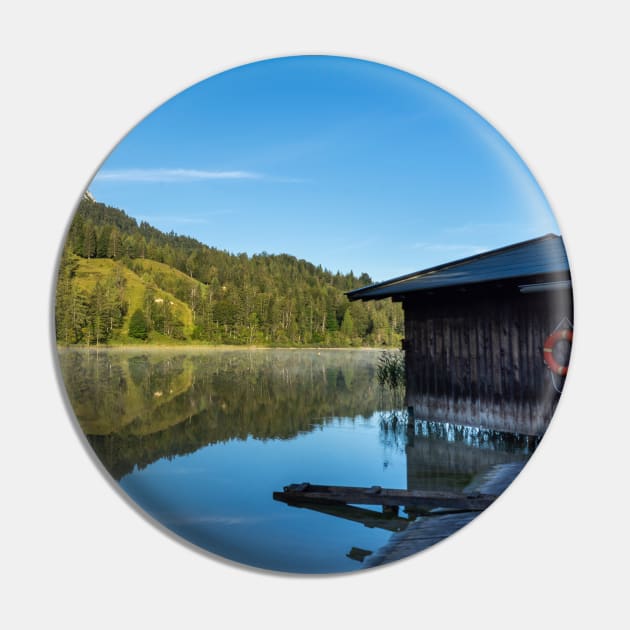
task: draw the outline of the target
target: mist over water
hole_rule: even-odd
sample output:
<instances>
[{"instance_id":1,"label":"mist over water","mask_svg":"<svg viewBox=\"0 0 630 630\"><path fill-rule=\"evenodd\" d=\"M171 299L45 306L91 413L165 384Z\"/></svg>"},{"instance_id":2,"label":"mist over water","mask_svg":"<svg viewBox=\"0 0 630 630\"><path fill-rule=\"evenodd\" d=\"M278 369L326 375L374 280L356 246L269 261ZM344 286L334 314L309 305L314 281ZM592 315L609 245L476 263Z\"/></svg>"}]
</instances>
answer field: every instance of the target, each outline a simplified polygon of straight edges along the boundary
<instances>
[{"instance_id":1,"label":"mist over water","mask_svg":"<svg viewBox=\"0 0 630 630\"><path fill-rule=\"evenodd\" d=\"M126 493L149 514L181 536L204 549L242 563L274 570L314 573L357 570L363 566L361 559L385 545L395 528L404 528L406 515L381 527L362 517L358 520L291 506L273 500L272 493L296 482L398 488L460 490L493 464L526 460L529 452L518 444L485 441L420 420L409 428L398 402L378 387L376 372L379 350L221 350L207 349L146 350L142 348L104 351L60 350L61 368L73 410L95 453Z\"/></svg>"}]
</instances>

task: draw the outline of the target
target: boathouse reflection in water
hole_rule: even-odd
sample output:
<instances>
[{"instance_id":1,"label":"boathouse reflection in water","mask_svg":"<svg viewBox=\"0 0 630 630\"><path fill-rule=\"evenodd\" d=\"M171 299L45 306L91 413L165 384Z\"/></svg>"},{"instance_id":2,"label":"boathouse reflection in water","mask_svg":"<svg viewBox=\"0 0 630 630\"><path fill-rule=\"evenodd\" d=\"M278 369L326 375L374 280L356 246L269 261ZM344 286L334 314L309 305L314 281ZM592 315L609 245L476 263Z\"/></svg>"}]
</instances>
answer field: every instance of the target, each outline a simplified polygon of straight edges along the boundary
<instances>
[{"instance_id":1,"label":"boathouse reflection in water","mask_svg":"<svg viewBox=\"0 0 630 630\"><path fill-rule=\"evenodd\" d=\"M405 423L399 421L400 414L386 414L380 413L380 438L382 443L405 451L407 476L406 488L394 489L318 486L305 483L284 487L285 492L274 492L274 498L296 508L302 508L399 534L413 524L409 535L396 538L376 552L353 546L346 555L351 559L372 566L408 556L442 540L473 520L486 506L469 508L462 505L448 507L448 503L484 501L485 497L499 496L521 470L536 445L536 440L528 436L510 435L435 422L417 422L412 419ZM437 494L444 496L445 504L433 509L420 507L428 499L434 501ZM393 499L391 494L398 494L399 498Z\"/></svg>"}]
</instances>

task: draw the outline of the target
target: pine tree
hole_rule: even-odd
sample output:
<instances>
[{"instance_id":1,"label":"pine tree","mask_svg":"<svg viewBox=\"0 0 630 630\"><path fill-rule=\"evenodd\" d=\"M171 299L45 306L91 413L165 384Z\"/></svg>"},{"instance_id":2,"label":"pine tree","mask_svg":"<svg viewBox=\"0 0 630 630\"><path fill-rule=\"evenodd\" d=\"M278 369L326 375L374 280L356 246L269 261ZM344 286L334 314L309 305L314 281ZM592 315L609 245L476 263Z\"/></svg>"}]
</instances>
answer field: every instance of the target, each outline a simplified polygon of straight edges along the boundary
<instances>
[{"instance_id":1,"label":"pine tree","mask_svg":"<svg viewBox=\"0 0 630 630\"><path fill-rule=\"evenodd\" d=\"M148 336L148 327L146 319L141 309L136 309L131 316L129 326L129 337L146 340Z\"/></svg>"},{"instance_id":2,"label":"pine tree","mask_svg":"<svg viewBox=\"0 0 630 630\"><path fill-rule=\"evenodd\" d=\"M73 288L72 284L73 268L72 258L68 250L64 249L59 269L56 289L55 312L55 318L56 336L57 340L67 345L75 341L73 333L71 303L72 305L72 292Z\"/></svg>"},{"instance_id":3,"label":"pine tree","mask_svg":"<svg viewBox=\"0 0 630 630\"><path fill-rule=\"evenodd\" d=\"M326 330L329 332L335 332L339 330L339 328L335 312L333 309L328 309L326 316Z\"/></svg>"},{"instance_id":4,"label":"pine tree","mask_svg":"<svg viewBox=\"0 0 630 630\"><path fill-rule=\"evenodd\" d=\"M354 324L349 307L345 312L342 322L340 330L343 336L350 340L354 335Z\"/></svg>"},{"instance_id":5,"label":"pine tree","mask_svg":"<svg viewBox=\"0 0 630 630\"><path fill-rule=\"evenodd\" d=\"M108 336L108 310L106 289L98 280L90 297L88 309L88 318L91 331L91 337L97 345L107 340Z\"/></svg>"},{"instance_id":6,"label":"pine tree","mask_svg":"<svg viewBox=\"0 0 630 630\"><path fill-rule=\"evenodd\" d=\"M96 257L100 258L104 258L108 256L108 250L110 235L111 237L112 227L109 225L104 225L97 233Z\"/></svg>"},{"instance_id":7,"label":"pine tree","mask_svg":"<svg viewBox=\"0 0 630 630\"><path fill-rule=\"evenodd\" d=\"M96 254L97 241L96 232L93 223L86 223L84 227L84 231L82 247L83 249L82 255L86 258L93 258Z\"/></svg>"},{"instance_id":8,"label":"pine tree","mask_svg":"<svg viewBox=\"0 0 630 630\"><path fill-rule=\"evenodd\" d=\"M109 236L106 254L106 256L113 259L117 259L120 255L120 234L116 228L113 228L110 233Z\"/></svg>"}]
</instances>

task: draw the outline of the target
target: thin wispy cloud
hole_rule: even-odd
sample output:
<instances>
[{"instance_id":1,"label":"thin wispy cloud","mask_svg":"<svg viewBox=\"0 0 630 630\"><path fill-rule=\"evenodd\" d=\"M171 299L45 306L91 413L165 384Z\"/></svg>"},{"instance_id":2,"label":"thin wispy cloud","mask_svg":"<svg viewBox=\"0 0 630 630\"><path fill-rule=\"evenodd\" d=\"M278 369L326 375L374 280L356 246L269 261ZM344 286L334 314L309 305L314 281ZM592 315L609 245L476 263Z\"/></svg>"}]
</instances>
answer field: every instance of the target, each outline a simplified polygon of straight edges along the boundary
<instances>
[{"instance_id":1,"label":"thin wispy cloud","mask_svg":"<svg viewBox=\"0 0 630 630\"><path fill-rule=\"evenodd\" d=\"M132 169L107 170L101 171L94 177L95 181L133 182L142 183L171 183L213 180L254 180L265 179L264 175L256 172L237 170L222 170L178 169L166 169L162 168L152 169Z\"/></svg>"}]
</instances>

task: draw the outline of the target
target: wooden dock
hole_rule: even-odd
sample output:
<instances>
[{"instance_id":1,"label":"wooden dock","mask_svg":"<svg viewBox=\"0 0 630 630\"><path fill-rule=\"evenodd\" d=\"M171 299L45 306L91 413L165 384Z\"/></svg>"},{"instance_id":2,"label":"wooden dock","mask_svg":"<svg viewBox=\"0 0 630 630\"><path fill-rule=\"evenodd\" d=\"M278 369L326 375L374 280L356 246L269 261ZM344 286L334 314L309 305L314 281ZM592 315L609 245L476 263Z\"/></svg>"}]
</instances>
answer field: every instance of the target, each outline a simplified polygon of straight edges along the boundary
<instances>
[{"instance_id":1,"label":"wooden dock","mask_svg":"<svg viewBox=\"0 0 630 630\"><path fill-rule=\"evenodd\" d=\"M427 513L437 508L449 510L478 512L484 510L496 499L496 495L477 492L464 493L383 488L379 486L363 487L318 485L305 482L285 486L283 492L273 492L273 499L292 505L310 506L317 505L382 505L384 510L397 514L400 507L404 508L407 513Z\"/></svg>"},{"instance_id":2,"label":"wooden dock","mask_svg":"<svg viewBox=\"0 0 630 630\"><path fill-rule=\"evenodd\" d=\"M381 565L404 558L419 552L443 540L453 534L476 518L479 512L463 512L455 514L438 514L422 517L412 523L404 530L394 534L386 545L364 559L365 568ZM477 478L466 490L483 492L499 495L506 489L523 468L524 462L496 465Z\"/></svg>"},{"instance_id":3,"label":"wooden dock","mask_svg":"<svg viewBox=\"0 0 630 630\"><path fill-rule=\"evenodd\" d=\"M420 490L390 489L378 486L364 487L320 485L307 482L285 486L282 492L273 492L273 498L293 507L305 508L392 532L392 537L384 546L375 551L352 548L346 556L363 563L365 567L377 566L401 559L430 547L451 535L472 521L502 493L523 468L526 462L513 462L494 465L479 475L461 492L451 492ZM382 512L357 506L382 505ZM407 517L399 514L400 507L405 510Z\"/></svg>"}]
</instances>

